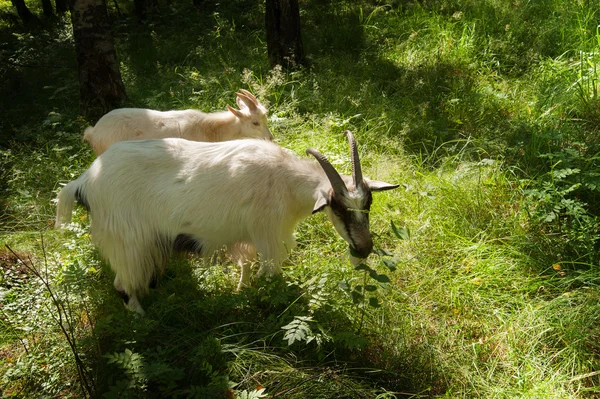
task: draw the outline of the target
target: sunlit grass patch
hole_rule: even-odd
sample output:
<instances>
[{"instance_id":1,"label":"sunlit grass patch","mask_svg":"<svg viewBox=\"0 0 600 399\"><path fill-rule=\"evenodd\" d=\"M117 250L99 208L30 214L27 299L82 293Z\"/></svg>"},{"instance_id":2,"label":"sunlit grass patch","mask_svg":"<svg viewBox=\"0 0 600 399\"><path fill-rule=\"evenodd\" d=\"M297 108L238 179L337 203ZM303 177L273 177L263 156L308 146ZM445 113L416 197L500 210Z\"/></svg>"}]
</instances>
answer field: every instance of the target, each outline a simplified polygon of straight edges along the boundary
<instances>
[{"instance_id":1,"label":"sunlit grass patch","mask_svg":"<svg viewBox=\"0 0 600 399\"><path fill-rule=\"evenodd\" d=\"M54 37L18 32L6 48L18 63L29 63L42 47L47 51L39 61L61 60L52 74L34 74L38 69L10 69L4 87L12 96L2 121L3 133L16 137L0 151L0 243L33 260L66 311L65 317L97 397L177 397L394 398L594 398L600 396L600 279L598 275L598 60L597 7L589 2L444 1L379 3L338 1L302 3L303 33L310 65L294 72L268 68L262 27L263 7L239 1L210 5L198 13L189 2L175 2L142 25L118 13L108 2L130 106L169 109L224 110L241 87L252 91L269 109L270 126L277 143L303 158L308 147L318 148L345 174L352 170L345 130L355 134L365 176L402 185L397 190L375 193L370 220L376 252L357 270L349 263L346 243L321 213L310 217L297 227L297 245L283 266L283 275L270 280L253 278L251 287L236 292L239 269L231 261L205 262L194 256L173 256L155 288L143 300L146 318L128 313L112 286L114 275L91 244L88 213L78 207L66 232L53 231L54 199L61 185L78 177L95 158L80 138L87 122L76 118L75 70L65 69L70 31L63 23ZM81 397L83 383L47 287L18 261L0 250L0 370L3 393L19 397L52 396ZM21 92L11 91L16 80L23 83Z\"/></svg>"}]
</instances>

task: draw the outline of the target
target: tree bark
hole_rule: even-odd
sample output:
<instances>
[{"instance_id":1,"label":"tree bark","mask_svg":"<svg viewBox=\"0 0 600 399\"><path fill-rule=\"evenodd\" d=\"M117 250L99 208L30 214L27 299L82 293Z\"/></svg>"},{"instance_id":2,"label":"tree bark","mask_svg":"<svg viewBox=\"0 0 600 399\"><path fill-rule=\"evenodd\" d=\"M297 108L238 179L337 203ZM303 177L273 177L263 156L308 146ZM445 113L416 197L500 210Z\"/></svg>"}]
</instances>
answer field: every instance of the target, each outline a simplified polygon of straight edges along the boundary
<instances>
[{"instance_id":1,"label":"tree bark","mask_svg":"<svg viewBox=\"0 0 600 399\"><path fill-rule=\"evenodd\" d=\"M68 9L68 4L67 0L55 0L55 5L57 14L61 14L65 13Z\"/></svg>"},{"instance_id":2,"label":"tree bark","mask_svg":"<svg viewBox=\"0 0 600 399\"><path fill-rule=\"evenodd\" d=\"M80 96L80 103L81 113L94 121L107 112L120 106L126 98L125 88L122 82L115 50L108 20L107 10L103 0L70 0L70 6L76 52L79 70Z\"/></svg>"},{"instance_id":3,"label":"tree bark","mask_svg":"<svg viewBox=\"0 0 600 399\"><path fill-rule=\"evenodd\" d=\"M134 4L137 17L141 20L146 18L147 10L147 4L146 0L134 0Z\"/></svg>"},{"instance_id":4,"label":"tree bark","mask_svg":"<svg viewBox=\"0 0 600 399\"><path fill-rule=\"evenodd\" d=\"M280 65L287 69L293 69L300 65L305 63L303 47L301 36L300 17L298 0L266 0L266 20L267 48L269 60L271 66Z\"/></svg>"},{"instance_id":5,"label":"tree bark","mask_svg":"<svg viewBox=\"0 0 600 399\"><path fill-rule=\"evenodd\" d=\"M52 6L51 0L41 0L43 12L46 17L50 17L55 14Z\"/></svg>"},{"instance_id":6,"label":"tree bark","mask_svg":"<svg viewBox=\"0 0 600 399\"><path fill-rule=\"evenodd\" d=\"M141 21L147 18L148 13L156 13L159 8L158 0L134 0L134 3L136 14Z\"/></svg>"},{"instance_id":7,"label":"tree bark","mask_svg":"<svg viewBox=\"0 0 600 399\"><path fill-rule=\"evenodd\" d=\"M25 3L24 0L11 0L11 2L15 7L19 16L24 24L27 25L36 20L36 19L35 15L30 12Z\"/></svg>"}]
</instances>

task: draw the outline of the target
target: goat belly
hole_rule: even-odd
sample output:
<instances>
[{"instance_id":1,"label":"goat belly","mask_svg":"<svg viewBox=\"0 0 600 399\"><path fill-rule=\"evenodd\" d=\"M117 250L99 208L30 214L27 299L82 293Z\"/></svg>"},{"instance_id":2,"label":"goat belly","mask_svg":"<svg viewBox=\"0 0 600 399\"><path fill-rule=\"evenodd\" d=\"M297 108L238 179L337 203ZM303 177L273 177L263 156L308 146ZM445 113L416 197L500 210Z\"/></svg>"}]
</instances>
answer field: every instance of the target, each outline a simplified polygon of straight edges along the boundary
<instances>
[{"instance_id":1,"label":"goat belly","mask_svg":"<svg viewBox=\"0 0 600 399\"><path fill-rule=\"evenodd\" d=\"M191 252L199 254L202 252L202 248L203 246L202 241L190 235L184 234L180 234L175 237L173 244L173 249L176 251L187 252Z\"/></svg>"}]
</instances>

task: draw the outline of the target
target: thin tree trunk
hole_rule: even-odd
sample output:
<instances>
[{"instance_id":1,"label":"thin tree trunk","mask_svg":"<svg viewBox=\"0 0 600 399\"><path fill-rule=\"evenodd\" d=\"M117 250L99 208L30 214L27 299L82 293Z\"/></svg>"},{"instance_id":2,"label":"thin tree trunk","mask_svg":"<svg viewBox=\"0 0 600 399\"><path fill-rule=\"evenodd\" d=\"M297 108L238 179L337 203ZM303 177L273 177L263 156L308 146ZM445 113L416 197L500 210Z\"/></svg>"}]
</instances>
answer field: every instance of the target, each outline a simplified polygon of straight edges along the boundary
<instances>
[{"instance_id":1,"label":"thin tree trunk","mask_svg":"<svg viewBox=\"0 0 600 399\"><path fill-rule=\"evenodd\" d=\"M50 17L55 14L52 6L51 0L41 0L43 12L46 17Z\"/></svg>"},{"instance_id":2,"label":"thin tree trunk","mask_svg":"<svg viewBox=\"0 0 600 399\"><path fill-rule=\"evenodd\" d=\"M27 25L33 22L37 19L35 15L30 12L25 3L24 0L11 0L11 2L15 7L19 16L24 24Z\"/></svg>"},{"instance_id":3,"label":"thin tree trunk","mask_svg":"<svg viewBox=\"0 0 600 399\"><path fill-rule=\"evenodd\" d=\"M266 0L266 22L267 44L268 55L271 66L280 65L287 69L292 69L305 62L303 47L301 36L300 17L298 0Z\"/></svg>"},{"instance_id":4,"label":"thin tree trunk","mask_svg":"<svg viewBox=\"0 0 600 399\"><path fill-rule=\"evenodd\" d=\"M136 14L140 20L145 20L149 12L152 13L156 13L159 8L158 0L134 0L134 4L136 12Z\"/></svg>"},{"instance_id":5,"label":"thin tree trunk","mask_svg":"<svg viewBox=\"0 0 600 399\"><path fill-rule=\"evenodd\" d=\"M122 82L111 33L105 4L103 0L71 0L70 6L79 72L81 113L94 121L107 112L120 106L126 98L125 88Z\"/></svg>"},{"instance_id":6,"label":"thin tree trunk","mask_svg":"<svg viewBox=\"0 0 600 399\"><path fill-rule=\"evenodd\" d=\"M55 5L57 14L64 14L68 9L68 4L67 0L55 0Z\"/></svg>"},{"instance_id":7,"label":"thin tree trunk","mask_svg":"<svg viewBox=\"0 0 600 399\"><path fill-rule=\"evenodd\" d=\"M134 4L137 17L141 20L145 19L146 18L147 10L147 4L146 0L134 0Z\"/></svg>"}]
</instances>

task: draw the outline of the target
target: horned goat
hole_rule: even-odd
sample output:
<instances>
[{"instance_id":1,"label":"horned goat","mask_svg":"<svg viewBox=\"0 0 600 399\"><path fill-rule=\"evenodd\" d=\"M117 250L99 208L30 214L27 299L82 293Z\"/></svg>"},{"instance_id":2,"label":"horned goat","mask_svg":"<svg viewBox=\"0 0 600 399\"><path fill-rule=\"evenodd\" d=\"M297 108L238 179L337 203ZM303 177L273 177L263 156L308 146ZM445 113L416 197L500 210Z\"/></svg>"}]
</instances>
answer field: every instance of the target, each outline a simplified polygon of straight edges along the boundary
<instances>
[{"instance_id":1,"label":"horned goat","mask_svg":"<svg viewBox=\"0 0 600 399\"><path fill-rule=\"evenodd\" d=\"M114 286L122 295L129 309L144 314L138 298L147 292L151 281L163 271L166 262L173 250L186 250L209 256L224 247L232 248L245 256L257 253L260 261L259 275L280 273L282 263L295 243L293 233L297 224L312 213L324 211L341 237L348 243L354 264L371 254L373 244L369 227L369 211L372 201L371 192L393 189L399 186L363 178L356 146L352 133L346 132L351 148L352 176L341 176L322 153L310 147L307 152L319 162L296 157L274 143L263 140L244 140L240 142L202 143L176 139L166 139L116 143L101 156L77 179L67 184L58 194L56 227L60 228L71 220L71 213L75 200L86 207L91 214L91 237L116 274ZM251 258L242 264L240 287L249 283Z\"/></svg>"},{"instance_id":2,"label":"horned goat","mask_svg":"<svg viewBox=\"0 0 600 399\"><path fill-rule=\"evenodd\" d=\"M236 101L240 109L236 110L227 104L228 111L209 113L204 113L198 110L177 110L163 112L149 109L131 108L116 109L106 114L97 122L95 126L86 128L83 139L89 143L94 151L98 155L102 154L108 147L117 142L135 140L167 138L171 137L197 141L217 142L247 138L262 138L272 141L273 137L268 127L266 108L249 91L241 89L236 95Z\"/></svg>"}]
</instances>

